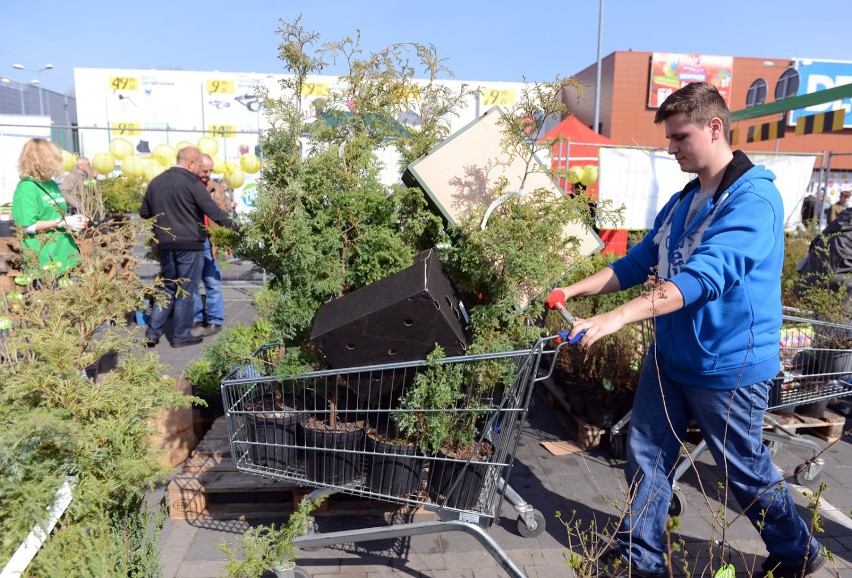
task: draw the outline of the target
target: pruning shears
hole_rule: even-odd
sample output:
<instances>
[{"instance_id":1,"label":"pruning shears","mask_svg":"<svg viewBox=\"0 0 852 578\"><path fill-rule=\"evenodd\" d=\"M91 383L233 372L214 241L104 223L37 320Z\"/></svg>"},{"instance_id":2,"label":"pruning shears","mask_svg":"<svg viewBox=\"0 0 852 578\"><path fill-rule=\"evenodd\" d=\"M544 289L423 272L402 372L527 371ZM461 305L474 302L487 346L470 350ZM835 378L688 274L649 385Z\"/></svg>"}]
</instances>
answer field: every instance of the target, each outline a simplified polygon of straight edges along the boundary
<instances>
[{"instance_id":1,"label":"pruning shears","mask_svg":"<svg viewBox=\"0 0 852 578\"><path fill-rule=\"evenodd\" d=\"M557 343L561 340L564 340L571 344L577 344L585 334L587 330L584 329L572 338L568 338L571 331L570 328L566 331L558 332ZM568 312L562 304L558 303L554 307L571 326L572 327L575 322L575 318Z\"/></svg>"},{"instance_id":2,"label":"pruning shears","mask_svg":"<svg viewBox=\"0 0 852 578\"><path fill-rule=\"evenodd\" d=\"M564 303L565 299L564 294L561 290L555 289L548 296L545 301L545 304L548 308L557 310L572 328L575 322L575 318L567 310ZM578 344L586 332L585 328L572 338L568 337L570 333L571 329L557 333L556 343L566 341L571 344ZM544 312L541 320L544 320Z\"/></svg>"}]
</instances>

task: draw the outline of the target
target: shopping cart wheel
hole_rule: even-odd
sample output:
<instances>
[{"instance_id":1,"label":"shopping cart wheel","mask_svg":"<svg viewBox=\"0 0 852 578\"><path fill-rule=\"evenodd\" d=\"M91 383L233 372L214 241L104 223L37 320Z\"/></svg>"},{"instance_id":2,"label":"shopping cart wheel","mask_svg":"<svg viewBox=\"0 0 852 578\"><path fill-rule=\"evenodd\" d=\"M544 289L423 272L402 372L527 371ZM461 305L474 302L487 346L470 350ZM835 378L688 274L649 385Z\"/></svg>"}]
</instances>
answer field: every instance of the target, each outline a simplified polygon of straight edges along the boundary
<instances>
[{"instance_id":1,"label":"shopping cart wheel","mask_svg":"<svg viewBox=\"0 0 852 578\"><path fill-rule=\"evenodd\" d=\"M611 458L621 460L626 458L626 434L622 433L616 434L610 433L610 446Z\"/></svg>"},{"instance_id":2,"label":"shopping cart wheel","mask_svg":"<svg viewBox=\"0 0 852 578\"><path fill-rule=\"evenodd\" d=\"M806 462L797 466L794 472L795 478L798 484L802 485L815 484L821 479L821 467L814 463L810 463Z\"/></svg>"},{"instance_id":3,"label":"shopping cart wheel","mask_svg":"<svg viewBox=\"0 0 852 578\"><path fill-rule=\"evenodd\" d=\"M687 503L685 498L680 490L676 489L672 492L670 500L668 515L672 517L679 517L686 513L687 509Z\"/></svg>"},{"instance_id":4,"label":"shopping cart wheel","mask_svg":"<svg viewBox=\"0 0 852 578\"><path fill-rule=\"evenodd\" d=\"M517 527L518 531L521 536L527 538L531 538L536 537L543 533L546 527L546 522L544 516L540 511L534 509L531 511L534 522L534 527L531 528L524 519L524 515L518 516Z\"/></svg>"}]
</instances>

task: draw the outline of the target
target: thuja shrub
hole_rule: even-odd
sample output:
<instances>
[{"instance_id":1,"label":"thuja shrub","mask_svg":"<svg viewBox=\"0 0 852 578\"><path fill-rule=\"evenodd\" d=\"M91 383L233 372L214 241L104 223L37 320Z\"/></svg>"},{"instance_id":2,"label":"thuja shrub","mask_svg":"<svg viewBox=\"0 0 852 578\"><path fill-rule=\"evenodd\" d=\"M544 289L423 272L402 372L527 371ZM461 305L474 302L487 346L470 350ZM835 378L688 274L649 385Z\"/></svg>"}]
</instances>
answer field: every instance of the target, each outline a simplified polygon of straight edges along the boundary
<instances>
[{"instance_id":1,"label":"thuja shrub","mask_svg":"<svg viewBox=\"0 0 852 578\"><path fill-rule=\"evenodd\" d=\"M46 547L40 551L29 571L33 576L53 576L61 557L70 569L66 576L113 575L149 575L130 571L142 543L128 539L117 548L115 536L143 536L151 519L138 512L146 486L166 473L150 437L156 432L154 421L164 408L185 407L192 399L176 392L156 353L139 354L136 339L126 326L125 312L133 311L152 289L135 276L135 260L130 249L151 223L137 222L115 223L76 234L81 263L59 279L48 272L6 311L13 325L0 339L0 421L5 425L0 431L0 524L3 528L0 559L8 559L36 522L43 522L56 491L67 477L74 478L73 500ZM93 381L86 373L105 354L118 351L120 358L117 368ZM99 573L103 563L112 564L110 572ZM25 262L34 257L24 253Z\"/></svg>"}]
</instances>

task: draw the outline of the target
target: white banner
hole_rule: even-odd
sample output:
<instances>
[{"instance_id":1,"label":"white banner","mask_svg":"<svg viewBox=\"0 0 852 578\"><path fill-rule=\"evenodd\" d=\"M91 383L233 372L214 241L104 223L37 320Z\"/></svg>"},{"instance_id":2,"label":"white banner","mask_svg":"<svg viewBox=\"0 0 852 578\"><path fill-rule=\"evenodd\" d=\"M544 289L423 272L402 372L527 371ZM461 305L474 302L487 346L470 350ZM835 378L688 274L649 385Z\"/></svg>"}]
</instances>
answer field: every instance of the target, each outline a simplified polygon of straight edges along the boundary
<instances>
[{"instance_id":1,"label":"white banner","mask_svg":"<svg viewBox=\"0 0 852 578\"><path fill-rule=\"evenodd\" d=\"M600 200L611 200L615 207L624 206L624 224L612 228L637 229L650 229L655 216L673 194L683 188L695 175L683 173L674 158L662 149L615 148L602 146L600 150L599 195ZM800 208L812 175L816 155L792 155L748 154L755 165L764 165L776 175L775 183L781 194L785 210L785 229L794 229L800 222Z\"/></svg>"}]
</instances>

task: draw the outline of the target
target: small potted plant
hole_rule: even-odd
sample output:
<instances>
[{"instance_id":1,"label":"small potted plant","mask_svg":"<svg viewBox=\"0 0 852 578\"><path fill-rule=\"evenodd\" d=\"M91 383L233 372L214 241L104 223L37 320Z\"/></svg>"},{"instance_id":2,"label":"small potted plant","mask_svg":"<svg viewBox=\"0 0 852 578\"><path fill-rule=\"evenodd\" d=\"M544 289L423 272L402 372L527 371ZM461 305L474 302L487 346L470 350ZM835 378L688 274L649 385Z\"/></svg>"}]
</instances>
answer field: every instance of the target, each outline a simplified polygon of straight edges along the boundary
<instances>
[{"instance_id":1,"label":"small potted plant","mask_svg":"<svg viewBox=\"0 0 852 578\"><path fill-rule=\"evenodd\" d=\"M279 525L263 525L251 527L240 537L236 549L229 543L221 543L218 548L227 555L230 561L224 566L230 578L257 578L270 569L278 578L294 578L308 575L294 564L298 553L298 548L293 543L296 538L306 535L312 530L313 520L311 513L323 502L324 496L315 500L303 499L296 510L290 516L287 523Z\"/></svg>"},{"instance_id":2,"label":"small potted plant","mask_svg":"<svg viewBox=\"0 0 852 578\"><path fill-rule=\"evenodd\" d=\"M482 384L477 373L484 370L471 364L443 363L444 351L438 346L427 358L427 369L418 374L400 400L400 410L392 414L400 432L409 437L422 453L431 456L428 495L437 503L453 508L468 509L476 505L489 467L476 462L487 462L493 452L493 448L484 435L481 420L489 408L476 384Z\"/></svg>"}]
</instances>

